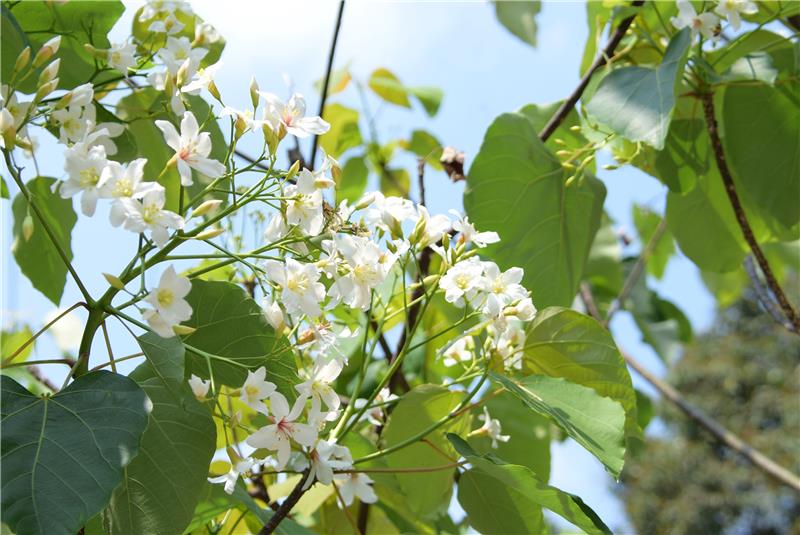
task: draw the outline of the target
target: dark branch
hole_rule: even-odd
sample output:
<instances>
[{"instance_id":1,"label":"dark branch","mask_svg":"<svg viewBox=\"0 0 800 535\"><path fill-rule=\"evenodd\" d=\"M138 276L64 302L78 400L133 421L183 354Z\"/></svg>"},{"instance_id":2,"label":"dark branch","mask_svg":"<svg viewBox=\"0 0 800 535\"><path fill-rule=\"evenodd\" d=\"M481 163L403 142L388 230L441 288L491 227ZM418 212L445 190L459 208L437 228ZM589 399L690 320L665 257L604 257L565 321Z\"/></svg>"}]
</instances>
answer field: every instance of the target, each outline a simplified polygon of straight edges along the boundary
<instances>
[{"instance_id":1,"label":"dark branch","mask_svg":"<svg viewBox=\"0 0 800 535\"><path fill-rule=\"evenodd\" d=\"M573 92L564 102L545 126L539 135L540 140L544 142L548 139L563 121L574 107L582 95L595 71L606 64L609 58L613 56L615 50L635 18L635 14L621 21L615 32L605 47L598 55L588 69ZM644 0L636 0L631 5L638 8L644 4Z\"/></svg>"},{"instance_id":2,"label":"dark branch","mask_svg":"<svg viewBox=\"0 0 800 535\"><path fill-rule=\"evenodd\" d=\"M755 237L746 215L734 183L733 178L727 163L718 130L713 100L713 94L707 93L702 96L703 104L708 131L717 164L726 192L742 233L763 273L767 284L777 300L786 317L793 326L792 332L800 334L800 318L790 303L775 276L762 250Z\"/></svg>"},{"instance_id":3,"label":"dark branch","mask_svg":"<svg viewBox=\"0 0 800 535\"><path fill-rule=\"evenodd\" d=\"M288 496L261 530L258 535L268 535L274 532L280 523L297 503L305 492L303 485L308 474L308 469L302 473L300 480Z\"/></svg>"},{"instance_id":4,"label":"dark branch","mask_svg":"<svg viewBox=\"0 0 800 535\"><path fill-rule=\"evenodd\" d=\"M744 261L745 270L750 280L756 294L759 302L775 321L791 332L794 328L782 313L776 301L764 284L758 274L752 255L748 255Z\"/></svg>"}]
</instances>

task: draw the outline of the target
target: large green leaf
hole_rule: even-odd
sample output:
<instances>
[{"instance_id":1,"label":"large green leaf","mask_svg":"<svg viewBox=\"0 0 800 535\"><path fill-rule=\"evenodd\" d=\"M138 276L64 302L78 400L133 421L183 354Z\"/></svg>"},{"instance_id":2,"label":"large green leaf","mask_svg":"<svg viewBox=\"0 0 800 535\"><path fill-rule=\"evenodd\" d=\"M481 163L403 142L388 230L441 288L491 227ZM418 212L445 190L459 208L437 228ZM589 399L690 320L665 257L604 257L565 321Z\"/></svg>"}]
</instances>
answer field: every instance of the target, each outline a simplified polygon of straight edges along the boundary
<instances>
[{"instance_id":1,"label":"large green leaf","mask_svg":"<svg viewBox=\"0 0 800 535\"><path fill-rule=\"evenodd\" d=\"M215 382L238 388L244 381L247 371L263 366L267 369L266 379L276 384L279 391L291 399L296 397L294 386L299 382L295 361L286 339L278 336L266 321L260 307L242 288L232 283L219 281L205 281L194 279L192 283L192 289L186 298L193 310L192 318L184 324L197 330L183 339L186 344L217 357L209 359L189 351L186 358L187 375L191 373L203 378L210 378L209 367L213 372Z\"/></svg>"},{"instance_id":2,"label":"large green leaf","mask_svg":"<svg viewBox=\"0 0 800 535\"><path fill-rule=\"evenodd\" d=\"M29 206L23 194L19 193L13 200L12 209L14 220L12 251L21 270L36 288L56 305L60 303L67 277L68 269L52 242L39 218ZM51 189L56 180L52 178L38 177L28 182L26 186L42 216L69 260L72 260L71 233L77 219L70 199L63 199ZM23 234L23 222L28 215L31 219L33 232L27 240Z\"/></svg>"},{"instance_id":3,"label":"large green leaf","mask_svg":"<svg viewBox=\"0 0 800 535\"><path fill-rule=\"evenodd\" d=\"M796 82L772 87L760 84L732 85L725 89L722 108L718 114L724 136L723 140L726 157L737 185L749 198L765 219L773 219L786 229L793 229L796 237L800 218L800 126L800 93Z\"/></svg>"},{"instance_id":4,"label":"large green leaf","mask_svg":"<svg viewBox=\"0 0 800 535\"><path fill-rule=\"evenodd\" d=\"M362 139L358 123L359 115L357 110L338 104L331 104L326 106L322 117L331 124L331 129L325 134L320 137L320 144L327 154L337 158L348 149L354 147L361 145Z\"/></svg>"},{"instance_id":5,"label":"large green leaf","mask_svg":"<svg viewBox=\"0 0 800 535\"><path fill-rule=\"evenodd\" d=\"M472 467L460 477L458 498L460 503L467 513L471 524L482 533L508 534L513 533L534 533L542 530L541 507L547 508L583 530L586 534L608 534L610 530L595 513L578 497L548 485L527 467L508 463L495 454L481 455L470 447L463 439L452 433L448 433L447 437L459 453L469 461Z\"/></svg>"},{"instance_id":6,"label":"large green leaf","mask_svg":"<svg viewBox=\"0 0 800 535\"><path fill-rule=\"evenodd\" d=\"M614 298L621 290L623 283L623 274L621 266L622 248L610 218L604 213L602 225L596 235L590 251L585 271L585 277L595 291L595 294L599 289L609 300Z\"/></svg>"},{"instance_id":7,"label":"large green leaf","mask_svg":"<svg viewBox=\"0 0 800 535\"><path fill-rule=\"evenodd\" d=\"M676 100L676 89L680 83L688 49L691 42L690 30L686 28L676 34L670 42L661 64L655 68L650 68L635 66L622 67L613 71L602 80L597 90L586 105L587 113L594 119L628 140L644 142L658 149L663 148Z\"/></svg>"},{"instance_id":8,"label":"large green leaf","mask_svg":"<svg viewBox=\"0 0 800 535\"><path fill-rule=\"evenodd\" d=\"M397 105L409 108L411 107L408 97L408 90L392 72L384 68L378 68L370 76L368 83L369 87L379 96L386 101Z\"/></svg>"},{"instance_id":9,"label":"large green leaf","mask_svg":"<svg viewBox=\"0 0 800 535\"><path fill-rule=\"evenodd\" d=\"M181 533L191 520L205 484L209 465L215 449L215 428L209 409L196 400L184 379L184 347L178 336L167 340L149 332L138 339L147 360L130 373L130 378L137 382L153 403L148 426L143 435L139 454L126 469L123 484L117 487L104 514L104 525L108 535L122 535L132 533Z\"/></svg>"},{"instance_id":10,"label":"large green leaf","mask_svg":"<svg viewBox=\"0 0 800 535\"><path fill-rule=\"evenodd\" d=\"M95 59L83 46L88 42L97 48L106 49L111 46L106 36L124 11L122 2L111 0L103 2L101 10L96 2L85 0L74 0L66 3L33 1L16 3L10 10L19 25L26 33L34 53L47 41L57 35L62 35L62 41L56 57L61 58L61 66L59 72L59 88L70 89L91 80L97 82L93 77L96 72ZM32 74L16 88L27 93L35 93L38 76Z\"/></svg>"},{"instance_id":11,"label":"large green leaf","mask_svg":"<svg viewBox=\"0 0 800 535\"><path fill-rule=\"evenodd\" d=\"M572 128L580 126L580 120L577 112L573 107L553 133L545 142L545 146L554 152L561 149L574 150L581 149L587 145L588 141L582 133ZM563 101L557 101L552 103L543 105L529 104L519 109L518 113L525 115L531 122L536 132L541 132L563 103ZM593 161L588 167L594 171L595 166Z\"/></svg>"},{"instance_id":12,"label":"large green leaf","mask_svg":"<svg viewBox=\"0 0 800 535\"><path fill-rule=\"evenodd\" d=\"M505 1L502 0L494 2L495 6L496 15L500 23L514 35L524 42L532 46L536 46L537 42L537 31L536 16L541 9L541 2L537 0L525 0Z\"/></svg>"},{"instance_id":13,"label":"large green leaf","mask_svg":"<svg viewBox=\"0 0 800 535\"><path fill-rule=\"evenodd\" d=\"M574 383L594 389L597 393L620 403L625 410L626 418L626 433L629 439L638 437L640 433L636 423L635 397L629 372L610 334L594 319L570 309L551 307L540 311L527 330L523 366L524 372L563 378Z\"/></svg>"},{"instance_id":14,"label":"large green leaf","mask_svg":"<svg viewBox=\"0 0 800 535\"><path fill-rule=\"evenodd\" d=\"M347 160L342 167L342 171L341 178L337 184L336 195L337 201L346 200L351 203L357 202L363 194L366 188L369 172L367 165L363 156L356 156Z\"/></svg>"},{"instance_id":15,"label":"large green leaf","mask_svg":"<svg viewBox=\"0 0 800 535\"><path fill-rule=\"evenodd\" d=\"M14 16L4 3L0 8L0 42L2 46L0 49L1 58L0 65L0 82L3 84L9 84L14 70L16 60L19 54L26 46L31 46L28 38Z\"/></svg>"},{"instance_id":16,"label":"large green leaf","mask_svg":"<svg viewBox=\"0 0 800 535\"><path fill-rule=\"evenodd\" d=\"M542 375L532 375L516 380L492 372L492 377L520 399L531 409L550 418L562 428L571 437L599 459L614 476L618 477L624 464L625 448L625 410L619 402L600 395L594 390L561 378Z\"/></svg>"},{"instance_id":17,"label":"large green leaf","mask_svg":"<svg viewBox=\"0 0 800 535\"><path fill-rule=\"evenodd\" d=\"M480 230L493 230L499 233L502 242L485 249L486 255L504 268L519 266L525 270L524 284L533 292L534 301L539 307L570 304L577 290L594 236L600 224L605 188L601 182L587 174L567 184L560 163L538 139L535 127L524 114L509 113L499 116L490 126L468 175L463 205L471 219Z\"/></svg>"},{"instance_id":18,"label":"large green leaf","mask_svg":"<svg viewBox=\"0 0 800 535\"><path fill-rule=\"evenodd\" d=\"M644 281L640 279L640 287L633 291L631 297L632 304L631 309L634 319L642 334L642 339L652 347L665 364L669 365L675 362L679 356L683 345L692 339L692 330L690 322L679 308L669 301L662 299L654 292L645 287Z\"/></svg>"},{"instance_id":19,"label":"large green leaf","mask_svg":"<svg viewBox=\"0 0 800 535\"><path fill-rule=\"evenodd\" d=\"M674 253L675 249L673 238L669 233L665 231L656 244L646 262L646 268L648 273L658 279L663 277L668 262ZM648 246L662 220L658 214L647 208L634 203L632 213L633 221L640 239L640 244L643 249Z\"/></svg>"},{"instance_id":20,"label":"large green leaf","mask_svg":"<svg viewBox=\"0 0 800 535\"><path fill-rule=\"evenodd\" d=\"M73 534L106 505L114 488L122 481L124 468L138 454L140 438L147 424L150 403L141 388L130 378L104 371L97 371L81 376L56 395L40 397L33 395L7 376L0 377L2 388L2 436L0 449L2 477L2 518L17 535L38 534L42 535Z\"/></svg>"},{"instance_id":21,"label":"large green leaf","mask_svg":"<svg viewBox=\"0 0 800 535\"><path fill-rule=\"evenodd\" d=\"M396 405L383 431L386 447L390 447L420 432L450 412L458 403L462 394L436 385L421 385L408 392ZM414 515L424 517L433 513L446 505L449 501L453 483L454 470L441 470L425 473L396 474L395 477L406 498L408 506ZM427 443L417 442L387 456L386 465L391 468L434 467L445 465L449 463L448 459ZM451 455L453 451L442 433L447 430L454 430L467 419L458 419L425 437L438 448Z\"/></svg>"}]
</instances>

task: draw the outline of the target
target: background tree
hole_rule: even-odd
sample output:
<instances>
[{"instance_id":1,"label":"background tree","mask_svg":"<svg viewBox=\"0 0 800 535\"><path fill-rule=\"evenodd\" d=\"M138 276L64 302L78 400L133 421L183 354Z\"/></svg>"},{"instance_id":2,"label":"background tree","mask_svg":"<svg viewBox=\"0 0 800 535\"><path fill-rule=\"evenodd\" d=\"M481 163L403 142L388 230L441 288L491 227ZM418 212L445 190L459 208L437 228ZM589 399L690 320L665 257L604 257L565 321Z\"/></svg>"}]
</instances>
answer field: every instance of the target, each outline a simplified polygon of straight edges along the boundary
<instances>
[{"instance_id":1,"label":"background tree","mask_svg":"<svg viewBox=\"0 0 800 535\"><path fill-rule=\"evenodd\" d=\"M623 476L625 484L623 494L631 522L640 533L735 533L761 534L797 533L800 528L800 496L785 487L778 486L764 474L753 470L738 456L714 441L692 421L685 418L670 404L662 404L659 413L667 428L667 434L647 439L643 455L629 461ZM721 312L712 330L690 345L670 374L671 382L693 402L703 407L725 426L737 430L743 438L778 462L795 470L800 466L800 443L786 438L800 436L800 412L798 408L800 389L800 349L795 336L771 320L758 305L753 291L749 290L738 302Z\"/></svg>"}]
</instances>

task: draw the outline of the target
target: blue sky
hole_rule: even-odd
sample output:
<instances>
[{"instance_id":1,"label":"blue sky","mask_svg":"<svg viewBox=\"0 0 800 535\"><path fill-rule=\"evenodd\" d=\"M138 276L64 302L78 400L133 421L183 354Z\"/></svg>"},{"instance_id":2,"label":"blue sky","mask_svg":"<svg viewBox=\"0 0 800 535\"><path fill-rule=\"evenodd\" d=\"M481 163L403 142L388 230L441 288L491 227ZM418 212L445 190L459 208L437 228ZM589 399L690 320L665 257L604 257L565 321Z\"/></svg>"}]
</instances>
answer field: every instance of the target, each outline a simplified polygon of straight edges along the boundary
<instances>
[{"instance_id":1,"label":"blue sky","mask_svg":"<svg viewBox=\"0 0 800 535\"><path fill-rule=\"evenodd\" d=\"M587 32L584 2L546 2L539 16L539 46L534 49L507 32L495 19L493 7L485 2L373 2L353 1L347 3L336 60L337 68L349 63L353 76L365 81L374 68L388 67L407 85L434 85L445 90L440 114L430 120L419 106L412 110L385 105L370 96L370 107L376 114L380 141L406 137L419 127L434 133L443 143L466 151L468 165L479 148L486 128L496 116L530 103L543 104L565 98L579 81L578 69ZM251 75L256 77L262 90L288 95L284 74L290 75L296 90L306 94L310 110L317 109L319 98L311 84L323 75L338 1L194 1L194 11L216 26L228 42L217 84L227 104L241 108L249 105L248 86ZM72 236L76 267L91 293L99 294L107 287L101 272L119 273L136 245L135 236L107 224L107 213L102 206L91 220L81 216ZM608 490L613 482L597 461L570 441L554 445L552 484L582 496L615 531L629 531L622 506ZM4 251L2 274L3 327L17 319L36 327L52 306L19 272L9 250L11 243L11 203L0 202L0 250ZM598 173L608 188L607 210L618 225L634 233L630 214L633 201L662 211L665 188L655 180L632 168ZM651 283L661 294L680 305L697 331L706 328L712 319L714 304L692 263L679 254L670 262L664 280ZM619 345L641 359L652 370L663 374L663 367L650 348L642 344L631 318L624 312L617 315L611 328ZM462 185L452 185L444 174L429 169L426 175L428 205L434 214L461 207ZM61 150L43 134L38 135L46 158L40 158L43 175L63 177ZM124 37L138 2L125 2L129 8L112 33L112 40ZM345 92L330 99L359 109L359 96L352 84ZM48 336L36 347L39 358L53 358L56 348ZM114 325L111 336L120 341L119 355L133 347L122 329ZM67 306L80 298L76 287L69 282L62 303ZM406 157L398 160L413 174L415 159ZM649 393L653 390L634 376L635 386ZM635 241L627 252L634 253L641 245Z\"/></svg>"}]
</instances>

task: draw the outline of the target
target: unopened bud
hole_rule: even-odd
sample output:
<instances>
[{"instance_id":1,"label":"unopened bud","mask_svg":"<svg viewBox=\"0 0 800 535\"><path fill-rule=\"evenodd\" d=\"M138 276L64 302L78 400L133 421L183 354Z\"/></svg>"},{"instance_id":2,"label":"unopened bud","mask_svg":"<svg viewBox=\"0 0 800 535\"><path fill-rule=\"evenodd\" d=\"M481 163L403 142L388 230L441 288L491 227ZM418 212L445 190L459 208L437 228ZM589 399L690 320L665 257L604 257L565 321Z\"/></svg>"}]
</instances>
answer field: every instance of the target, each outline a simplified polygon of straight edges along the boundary
<instances>
[{"instance_id":1,"label":"unopened bud","mask_svg":"<svg viewBox=\"0 0 800 535\"><path fill-rule=\"evenodd\" d=\"M107 273L103 273L103 275L106 280L110 285L110 286L119 290L124 289L124 283L117 277L113 275Z\"/></svg>"},{"instance_id":2,"label":"unopened bud","mask_svg":"<svg viewBox=\"0 0 800 535\"><path fill-rule=\"evenodd\" d=\"M579 132L582 130L581 126L577 125L572 125L574 126L570 127L570 131L575 132Z\"/></svg>"},{"instance_id":3,"label":"unopened bud","mask_svg":"<svg viewBox=\"0 0 800 535\"><path fill-rule=\"evenodd\" d=\"M567 150L559 150L554 153L558 156L563 157L572 155L571 154L571 152Z\"/></svg>"},{"instance_id":4,"label":"unopened bud","mask_svg":"<svg viewBox=\"0 0 800 535\"><path fill-rule=\"evenodd\" d=\"M447 250L449 248L451 240L451 237L449 233L445 233L442 237L442 245L443 249Z\"/></svg>"},{"instance_id":5,"label":"unopened bud","mask_svg":"<svg viewBox=\"0 0 800 535\"><path fill-rule=\"evenodd\" d=\"M59 35L47 41L37 52L33 61L33 67L38 68L48 61L59 49L61 41L61 36Z\"/></svg>"},{"instance_id":6,"label":"unopened bud","mask_svg":"<svg viewBox=\"0 0 800 535\"><path fill-rule=\"evenodd\" d=\"M611 164L605 164L607 165L603 165L603 169L608 170L615 170L619 168L619 166Z\"/></svg>"},{"instance_id":7,"label":"unopened bud","mask_svg":"<svg viewBox=\"0 0 800 535\"><path fill-rule=\"evenodd\" d=\"M559 138L554 138L554 143L561 146L566 146L566 142L563 139Z\"/></svg>"},{"instance_id":8,"label":"unopened bud","mask_svg":"<svg viewBox=\"0 0 800 535\"><path fill-rule=\"evenodd\" d=\"M276 132L272 128L269 124L265 123L262 128L262 131L270 152L270 155L275 155L278 147L279 139Z\"/></svg>"},{"instance_id":9,"label":"unopened bud","mask_svg":"<svg viewBox=\"0 0 800 535\"><path fill-rule=\"evenodd\" d=\"M217 209L221 204L223 200L215 199L211 199L203 202L198 207L193 210L192 217L199 217L205 214Z\"/></svg>"},{"instance_id":10,"label":"unopened bud","mask_svg":"<svg viewBox=\"0 0 800 535\"><path fill-rule=\"evenodd\" d=\"M409 237L409 243L413 244L417 244L422 238L425 232L427 225L427 221L424 217L420 217L416 224L414 229Z\"/></svg>"},{"instance_id":11,"label":"unopened bud","mask_svg":"<svg viewBox=\"0 0 800 535\"><path fill-rule=\"evenodd\" d=\"M15 146L16 132L15 121L13 116L7 108L3 108L0 111L0 136L2 136L3 147L7 150L11 149Z\"/></svg>"},{"instance_id":12,"label":"unopened bud","mask_svg":"<svg viewBox=\"0 0 800 535\"><path fill-rule=\"evenodd\" d=\"M54 91L57 88L59 81L58 77L40 86L37 91L34 98L34 103L39 101Z\"/></svg>"},{"instance_id":13,"label":"unopened bud","mask_svg":"<svg viewBox=\"0 0 800 535\"><path fill-rule=\"evenodd\" d=\"M30 61L31 54L31 50L29 46L26 46L20 53L17 58L15 64L13 73L16 74L20 72L27 66Z\"/></svg>"},{"instance_id":14,"label":"unopened bud","mask_svg":"<svg viewBox=\"0 0 800 535\"><path fill-rule=\"evenodd\" d=\"M355 206L355 210L361 210L368 207L374 202L375 198L375 193L373 192L367 194L361 198Z\"/></svg>"},{"instance_id":15,"label":"unopened bud","mask_svg":"<svg viewBox=\"0 0 800 535\"><path fill-rule=\"evenodd\" d=\"M40 86L56 78L60 67L60 59L57 59L52 62L41 72L39 77L38 84Z\"/></svg>"},{"instance_id":16,"label":"unopened bud","mask_svg":"<svg viewBox=\"0 0 800 535\"><path fill-rule=\"evenodd\" d=\"M300 167L300 161L296 160L291 166L287 172L286 175L285 180L287 181L291 181L298 172Z\"/></svg>"},{"instance_id":17,"label":"unopened bud","mask_svg":"<svg viewBox=\"0 0 800 535\"><path fill-rule=\"evenodd\" d=\"M423 287L429 287L436 283L436 282L440 277L440 275L436 274L431 274L422 279L422 283Z\"/></svg>"},{"instance_id":18,"label":"unopened bud","mask_svg":"<svg viewBox=\"0 0 800 535\"><path fill-rule=\"evenodd\" d=\"M177 335L182 336L190 335L196 331L197 329L189 326L181 325L173 325L172 328L173 332Z\"/></svg>"},{"instance_id":19,"label":"unopened bud","mask_svg":"<svg viewBox=\"0 0 800 535\"><path fill-rule=\"evenodd\" d=\"M30 213L28 213L23 220L22 225L22 234L23 238L26 242L30 240L33 234L34 230L34 224L33 219Z\"/></svg>"},{"instance_id":20,"label":"unopened bud","mask_svg":"<svg viewBox=\"0 0 800 535\"><path fill-rule=\"evenodd\" d=\"M187 58L181 65L177 72L176 77L176 86L180 87L184 86L188 81L189 75L189 71L191 64L191 60Z\"/></svg>"},{"instance_id":21,"label":"unopened bud","mask_svg":"<svg viewBox=\"0 0 800 535\"><path fill-rule=\"evenodd\" d=\"M221 103L222 103L222 101L220 93L214 81L212 79L208 84L207 88L209 92L215 99Z\"/></svg>"},{"instance_id":22,"label":"unopened bud","mask_svg":"<svg viewBox=\"0 0 800 535\"><path fill-rule=\"evenodd\" d=\"M254 77L252 77L249 88L250 94L251 102L253 106L254 110L257 109L259 102L259 87Z\"/></svg>"},{"instance_id":23,"label":"unopened bud","mask_svg":"<svg viewBox=\"0 0 800 535\"><path fill-rule=\"evenodd\" d=\"M212 228L201 232L194 237L195 239L200 240L206 240L214 238L224 233L226 229L220 228Z\"/></svg>"}]
</instances>

